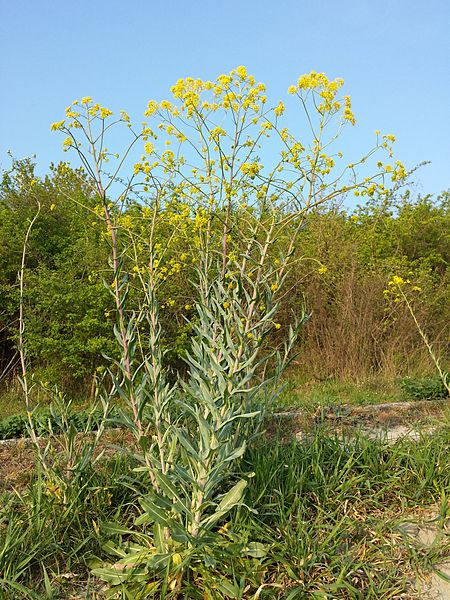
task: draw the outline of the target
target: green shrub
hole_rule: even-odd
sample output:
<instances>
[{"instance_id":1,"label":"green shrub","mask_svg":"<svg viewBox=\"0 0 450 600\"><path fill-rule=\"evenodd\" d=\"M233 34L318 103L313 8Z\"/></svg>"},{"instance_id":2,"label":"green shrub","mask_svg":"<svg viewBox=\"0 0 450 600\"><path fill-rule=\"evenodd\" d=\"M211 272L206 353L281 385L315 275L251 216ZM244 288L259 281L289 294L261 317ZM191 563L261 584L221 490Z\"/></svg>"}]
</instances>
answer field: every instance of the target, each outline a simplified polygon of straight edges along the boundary
<instances>
[{"instance_id":1,"label":"green shrub","mask_svg":"<svg viewBox=\"0 0 450 600\"><path fill-rule=\"evenodd\" d=\"M0 420L0 440L19 438L28 436L28 421L26 415L16 415L2 420ZM98 410L90 412L84 410L71 413L69 417L69 424L74 426L76 431L84 431L90 418L92 422L92 431L97 430L103 415L102 411ZM37 435L44 435L51 431L56 434L61 432L61 427L58 419L48 411L33 414L33 421ZM111 416L114 417L114 410Z\"/></svg>"},{"instance_id":2,"label":"green shrub","mask_svg":"<svg viewBox=\"0 0 450 600\"><path fill-rule=\"evenodd\" d=\"M418 379L406 378L402 380L400 384L406 396L409 398L417 400L433 400L447 398L448 396L448 392L441 378L437 377L432 378L422 378Z\"/></svg>"}]
</instances>

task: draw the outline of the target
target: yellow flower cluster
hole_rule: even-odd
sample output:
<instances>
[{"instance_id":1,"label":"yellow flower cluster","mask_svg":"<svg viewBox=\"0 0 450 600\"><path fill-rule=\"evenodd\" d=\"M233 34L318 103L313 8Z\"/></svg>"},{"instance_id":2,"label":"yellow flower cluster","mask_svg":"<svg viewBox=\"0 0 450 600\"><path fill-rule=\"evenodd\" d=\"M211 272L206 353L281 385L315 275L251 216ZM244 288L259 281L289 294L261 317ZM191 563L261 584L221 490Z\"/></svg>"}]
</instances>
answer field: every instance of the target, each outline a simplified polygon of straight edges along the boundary
<instances>
[{"instance_id":1,"label":"yellow flower cluster","mask_svg":"<svg viewBox=\"0 0 450 600\"><path fill-rule=\"evenodd\" d=\"M97 119L104 120L113 115L113 111L97 103L92 103L92 99L89 95L79 100L74 100L71 105L65 109L66 119L52 123L50 129L53 131L57 130L66 131L70 128L79 129L83 127L81 120L82 118L88 122L93 119ZM66 149L71 145L75 146L75 143L69 141L67 137L62 146ZM129 116L122 110L121 120L129 123ZM79 111L77 107L82 107Z\"/></svg>"},{"instance_id":2,"label":"yellow flower cluster","mask_svg":"<svg viewBox=\"0 0 450 600\"><path fill-rule=\"evenodd\" d=\"M51 124L50 130L53 131L60 130L64 127L65 123L65 120L60 120L62 121L55 122Z\"/></svg>"},{"instance_id":3,"label":"yellow flower cluster","mask_svg":"<svg viewBox=\"0 0 450 600\"><path fill-rule=\"evenodd\" d=\"M201 208L197 211L197 212L194 219L194 225L195 229L199 230L204 228L208 222L208 216L205 210Z\"/></svg>"},{"instance_id":4,"label":"yellow flower cluster","mask_svg":"<svg viewBox=\"0 0 450 600\"><path fill-rule=\"evenodd\" d=\"M121 113L121 120L131 126L130 119L130 117L126 111L122 110Z\"/></svg>"},{"instance_id":5,"label":"yellow flower cluster","mask_svg":"<svg viewBox=\"0 0 450 600\"><path fill-rule=\"evenodd\" d=\"M252 178L253 178L258 175L262 168L261 164L257 162L253 162L249 163L245 162L241 164L241 171L244 175L248 175Z\"/></svg>"},{"instance_id":6,"label":"yellow flower cluster","mask_svg":"<svg viewBox=\"0 0 450 600\"><path fill-rule=\"evenodd\" d=\"M218 141L219 136L226 136L226 132L223 128L218 126L211 130L209 135L209 139L211 140Z\"/></svg>"},{"instance_id":7,"label":"yellow flower cluster","mask_svg":"<svg viewBox=\"0 0 450 600\"><path fill-rule=\"evenodd\" d=\"M351 100L349 96L344 96L344 110L343 119L349 122L353 125L355 125L356 121L356 120L352 111L351 106Z\"/></svg>"},{"instance_id":8,"label":"yellow flower cluster","mask_svg":"<svg viewBox=\"0 0 450 600\"><path fill-rule=\"evenodd\" d=\"M406 299L405 293L407 289L411 292L419 293L423 290L419 286L415 285L410 285L412 281L408 278L404 278L395 274L388 282L388 288L383 291L384 297L393 297L395 303L403 301Z\"/></svg>"},{"instance_id":9,"label":"yellow flower cluster","mask_svg":"<svg viewBox=\"0 0 450 600\"><path fill-rule=\"evenodd\" d=\"M292 86L289 89L289 93L294 93L300 90L318 90L327 91L334 94L343 85L344 81L340 78L330 81L324 73L319 73L312 71L308 74L302 75L298 80L296 86ZM295 87L295 92L291 89Z\"/></svg>"},{"instance_id":10,"label":"yellow flower cluster","mask_svg":"<svg viewBox=\"0 0 450 600\"><path fill-rule=\"evenodd\" d=\"M283 102L281 100L275 109L274 108L274 113L277 117L281 116L284 112L285 110L285 106Z\"/></svg>"},{"instance_id":11,"label":"yellow flower cluster","mask_svg":"<svg viewBox=\"0 0 450 600\"><path fill-rule=\"evenodd\" d=\"M409 279L405 280L401 277L396 275L394 275L390 281L388 283L389 286L401 286L405 284L406 283L410 283L410 281Z\"/></svg>"},{"instance_id":12,"label":"yellow flower cluster","mask_svg":"<svg viewBox=\"0 0 450 600\"><path fill-rule=\"evenodd\" d=\"M123 215L119 217L117 221L118 225L127 230L130 231L133 229L133 221L130 215Z\"/></svg>"},{"instance_id":13,"label":"yellow flower cluster","mask_svg":"<svg viewBox=\"0 0 450 600\"><path fill-rule=\"evenodd\" d=\"M164 99L159 104L152 99L148 104L144 115L151 116L163 109L173 116L184 114L190 118L202 111L232 110L237 112L241 109L246 110L250 108L258 112L266 101L264 84L255 82L254 76L248 75L245 66L239 66L228 74L219 75L215 81L206 81L190 77L178 80L171 89L174 99L181 101L181 106ZM276 110L280 115L284 109L281 102ZM204 94L209 94L205 99Z\"/></svg>"},{"instance_id":14,"label":"yellow flower cluster","mask_svg":"<svg viewBox=\"0 0 450 600\"><path fill-rule=\"evenodd\" d=\"M396 166L393 172L392 173L392 181L400 181L406 178L407 174L404 166L400 161L396 161Z\"/></svg>"},{"instance_id":15,"label":"yellow flower cluster","mask_svg":"<svg viewBox=\"0 0 450 600\"><path fill-rule=\"evenodd\" d=\"M341 109L342 105L342 101L337 100L337 94L345 82L341 77L334 80L329 80L325 74L312 71L311 73L303 75L298 79L297 84L291 85L288 89L288 93L292 95L297 94L301 95L307 93L312 92L318 95L321 101L317 106L317 111L323 115L327 113L335 113ZM343 120L349 122L353 125L356 121L351 106L351 101L349 96L344 96L343 101Z\"/></svg>"}]
</instances>

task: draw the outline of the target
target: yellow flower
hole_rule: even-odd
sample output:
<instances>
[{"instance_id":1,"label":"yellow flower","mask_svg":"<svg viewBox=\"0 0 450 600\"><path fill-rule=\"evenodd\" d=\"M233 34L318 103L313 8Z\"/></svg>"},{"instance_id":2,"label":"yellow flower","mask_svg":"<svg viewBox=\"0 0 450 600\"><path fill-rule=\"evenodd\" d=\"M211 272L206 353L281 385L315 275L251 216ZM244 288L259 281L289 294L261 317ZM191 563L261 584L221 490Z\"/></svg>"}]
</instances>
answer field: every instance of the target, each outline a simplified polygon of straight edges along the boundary
<instances>
[{"instance_id":1,"label":"yellow flower","mask_svg":"<svg viewBox=\"0 0 450 600\"><path fill-rule=\"evenodd\" d=\"M52 123L50 129L52 131L58 130L62 128L64 126L65 122L65 120L63 120L61 121Z\"/></svg>"},{"instance_id":2,"label":"yellow flower","mask_svg":"<svg viewBox=\"0 0 450 600\"><path fill-rule=\"evenodd\" d=\"M232 81L232 76L223 74L225 75L221 75L216 79L220 82L219 83L225 86L229 85Z\"/></svg>"},{"instance_id":3,"label":"yellow flower","mask_svg":"<svg viewBox=\"0 0 450 600\"><path fill-rule=\"evenodd\" d=\"M254 178L260 171L262 167L261 165L256 162L248 163L249 162L245 162L241 164L241 170L243 174L247 174L252 178Z\"/></svg>"},{"instance_id":4,"label":"yellow flower","mask_svg":"<svg viewBox=\"0 0 450 600\"><path fill-rule=\"evenodd\" d=\"M104 107L100 107L100 117L103 119L107 118L109 116L113 115L113 111Z\"/></svg>"},{"instance_id":5,"label":"yellow flower","mask_svg":"<svg viewBox=\"0 0 450 600\"><path fill-rule=\"evenodd\" d=\"M152 154L154 150L154 146L151 142L147 142L144 146L144 150L146 154Z\"/></svg>"},{"instance_id":6,"label":"yellow flower","mask_svg":"<svg viewBox=\"0 0 450 600\"><path fill-rule=\"evenodd\" d=\"M279 323L274 323L274 325L275 329L279 330L281 328L281 324Z\"/></svg>"},{"instance_id":7,"label":"yellow flower","mask_svg":"<svg viewBox=\"0 0 450 600\"><path fill-rule=\"evenodd\" d=\"M323 265L318 269L318 273L321 275L326 274L328 272L328 268L324 265Z\"/></svg>"},{"instance_id":8,"label":"yellow flower","mask_svg":"<svg viewBox=\"0 0 450 600\"><path fill-rule=\"evenodd\" d=\"M243 66L238 66L235 71L238 76L244 81L247 76L247 71L245 67Z\"/></svg>"},{"instance_id":9,"label":"yellow flower","mask_svg":"<svg viewBox=\"0 0 450 600\"><path fill-rule=\"evenodd\" d=\"M162 102L161 100L160 107L163 109L167 110L171 110L172 109L172 105L169 101L165 100L163 100Z\"/></svg>"},{"instance_id":10,"label":"yellow flower","mask_svg":"<svg viewBox=\"0 0 450 600\"><path fill-rule=\"evenodd\" d=\"M56 206L53 202L50 206L50 211L53 211L56 207Z\"/></svg>"},{"instance_id":11,"label":"yellow flower","mask_svg":"<svg viewBox=\"0 0 450 600\"><path fill-rule=\"evenodd\" d=\"M147 105L147 108L145 112L144 113L145 116L151 116L158 111L158 104L156 101L152 100L150 100Z\"/></svg>"},{"instance_id":12,"label":"yellow flower","mask_svg":"<svg viewBox=\"0 0 450 600\"><path fill-rule=\"evenodd\" d=\"M349 96L344 96L345 105L344 110L344 120L345 120L349 121L353 126L356 122L355 118L351 108L351 101Z\"/></svg>"},{"instance_id":13,"label":"yellow flower","mask_svg":"<svg viewBox=\"0 0 450 600\"><path fill-rule=\"evenodd\" d=\"M404 284L405 284L405 280L401 277L396 275L394 275L387 285L392 286L400 286Z\"/></svg>"},{"instance_id":14,"label":"yellow flower","mask_svg":"<svg viewBox=\"0 0 450 600\"><path fill-rule=\"evenodd\" d=\"M274 112L277 117L280 116L284 113L285 109L285 107L284 103L280 101L278 105L274 110Z\"/></svg>"},{"instance_id":15,"label":"yellow flower","mask_svg":"<svg viewBox=\"0 0 450 600\"><path fill-rule=\"evenodd\" d=\"M221 136L225 136L227 134L226 133L220 126L216 127L210 131L209 139L212 140L217 139Z\"/></svg>"}]
</instances>

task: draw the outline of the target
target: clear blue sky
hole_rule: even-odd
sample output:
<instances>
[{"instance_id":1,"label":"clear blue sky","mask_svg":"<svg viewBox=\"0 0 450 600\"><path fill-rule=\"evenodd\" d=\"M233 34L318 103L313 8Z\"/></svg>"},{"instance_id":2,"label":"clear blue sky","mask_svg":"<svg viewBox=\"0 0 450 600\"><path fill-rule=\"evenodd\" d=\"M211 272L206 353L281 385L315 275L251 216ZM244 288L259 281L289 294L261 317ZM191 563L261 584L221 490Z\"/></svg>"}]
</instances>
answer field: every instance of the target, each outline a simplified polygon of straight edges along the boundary
<instances>
[{"instance_id":1,"label":"clear blue sky","mask_svg":"<svg viewBox=\"0 0 450 600\"><path fill-rule=\"evenodd\" d=\"M422 193L437 193L450 187L450 0L233 0L210 2L195 0L108 0L65 2L54 0L2 0L0 4L0 167L9 167L8 148L18 158L35 154L40 173L45 172L49 163L69 158L61 150L61 136L48 131L50 123L63 117L64 108L74 99L90 94L98 102L115 109L125 109L140 119L148 99L168 97L168 89L178 78L188 76L212 78L243 63L258 80L266 83L272 97L285 98L287 88L299 75L313 70L325 72L329 77L344 77L358 121L351 136L346 136L344 151L353 158L372 143L374 130L397 134L396 154L409 168L426 159L433 162L416 173L417 190Z\"/></svg>"}]
</instances>

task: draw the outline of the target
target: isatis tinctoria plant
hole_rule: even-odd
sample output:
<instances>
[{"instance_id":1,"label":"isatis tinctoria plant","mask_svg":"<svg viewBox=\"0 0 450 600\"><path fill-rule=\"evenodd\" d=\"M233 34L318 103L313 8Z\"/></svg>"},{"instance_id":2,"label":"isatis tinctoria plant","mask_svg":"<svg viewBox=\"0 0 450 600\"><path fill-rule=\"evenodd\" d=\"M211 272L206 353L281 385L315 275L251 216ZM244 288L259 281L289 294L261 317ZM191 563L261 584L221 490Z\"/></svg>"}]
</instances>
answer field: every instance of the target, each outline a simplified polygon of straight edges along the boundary
<instances>
[{"instance_id":1,"label":"isatis tinctoria plant","mask_svg":"<svg viewBox=\"0 0 450 600\"><path fill-rule=\"evenodd\" d=\"M140 497L140 514L131 528L124 529L120 522L106 525L113 538L107 549L116 559L95 569L95 574L111 584L111 594L131 598L185 594L193 598L242 597L242 586L234 579L232 563L248 555L262 556L264 549L234 537L230 523L231 511L243 503L249 478L235 479L236 465L259 430L265 411L277 394L280 376L289 359L299 327L306 318L301 308L282 338L276 318L285 290L286 275L294 266L298 236L310 211L345 194L368 195L387 193L386 180L397 182L406 176L404 165L377 162L371 175L358 177L357 166L371 162L375 153L384 152L391 158L394 136L377 133L375 146L358 161L346 164L333 145L345 125L356 123L349 96L341 96L342 79L330 80L323 74L313 72L300 78L288 91L301 103L310 142L298 139L283 123L285 103L270 104L264 84L257 82L242 66L212 81L180 79L172 89L172 100L149 101L144 125L136 131L127 112L117 116L87 96L67 107L66 118L51 127L65 133L64 149L76 151L91 181L92 192L98 202L92 211L111 247L111 278L105 282L114 296L117 315L115 331L121 358L111 361L109 398L120 399L121 423L136 436L135 458L148 481L147 492ZM186 321L189 340L184 355L185 368L177 374L166 371L163 323L169 326L171 318ZM106 146L107 136L116 125L124 125L132 139L121 155L110 152ZM138 161L130 164L132 151L142 142L142 153Z\"/></svg>"}]
</instances>

